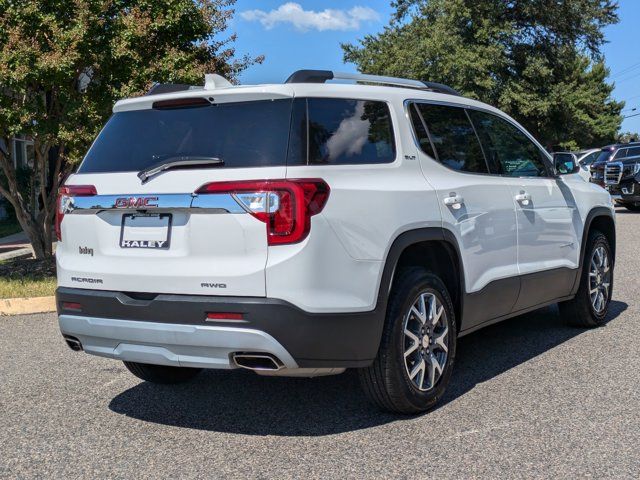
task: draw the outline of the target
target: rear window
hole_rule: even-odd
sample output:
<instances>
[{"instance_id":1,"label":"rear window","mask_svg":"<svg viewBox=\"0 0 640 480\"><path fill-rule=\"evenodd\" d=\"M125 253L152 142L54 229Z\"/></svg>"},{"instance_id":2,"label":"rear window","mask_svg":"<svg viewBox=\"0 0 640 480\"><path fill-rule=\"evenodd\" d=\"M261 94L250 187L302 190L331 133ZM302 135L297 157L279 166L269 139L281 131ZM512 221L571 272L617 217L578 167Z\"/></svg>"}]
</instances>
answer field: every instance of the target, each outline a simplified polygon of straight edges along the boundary
<instances>
[{"instance_id":1,"label":"rear window","mask_svg":"<svg viewBox=\"0 0 640 480\"><path fill-rule=\"evenodd\" d=\"M111 117L87 154L79 169L80 173L139 171L170 157L179 156L218 157L224 161L224 168L275 166L286 164L292 101L288 99L244 102L209 105L195 108L151 109L116 113Z\"/></svg>"},{"instance_id":2,"label":"rear window","mask_svg":"<svg viewBox=\"0 0 640 480\"><path fill-rule=\"evenodd\" d=\"M385 102L349 99L321 98L298 98L295 103L288 165L305 165L372 164L389 163L395 160L396 152L391 120L388 106Z\"/></svg>"}]
</instances>

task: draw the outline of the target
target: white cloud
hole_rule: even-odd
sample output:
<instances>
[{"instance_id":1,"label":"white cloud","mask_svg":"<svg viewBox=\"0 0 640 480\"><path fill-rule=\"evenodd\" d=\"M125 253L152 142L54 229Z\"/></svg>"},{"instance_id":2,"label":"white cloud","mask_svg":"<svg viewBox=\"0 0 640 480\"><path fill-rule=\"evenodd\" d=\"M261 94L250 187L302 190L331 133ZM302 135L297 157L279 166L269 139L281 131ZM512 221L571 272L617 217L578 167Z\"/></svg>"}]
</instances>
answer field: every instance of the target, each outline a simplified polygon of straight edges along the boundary
<instances>
[{"instance_id":1,"label":"white cloud","mask_svg":"<svg viewBox=\"0 0 640 480\"><path fill-rule=\"evenodd\" d=\"M281 23L291 23L298 31L306 31L314 29L319 31L332 30L359 30L361 23L380 20L380 15L374 10L368 7L356 6L348 10L326 9L321 11L305 10L299 3L289 2L281 5L276 9L266 11L257 9L240 12L241 18L248 21L258 21L267 29L271 29Z\"/></svg>"}]
</instances>

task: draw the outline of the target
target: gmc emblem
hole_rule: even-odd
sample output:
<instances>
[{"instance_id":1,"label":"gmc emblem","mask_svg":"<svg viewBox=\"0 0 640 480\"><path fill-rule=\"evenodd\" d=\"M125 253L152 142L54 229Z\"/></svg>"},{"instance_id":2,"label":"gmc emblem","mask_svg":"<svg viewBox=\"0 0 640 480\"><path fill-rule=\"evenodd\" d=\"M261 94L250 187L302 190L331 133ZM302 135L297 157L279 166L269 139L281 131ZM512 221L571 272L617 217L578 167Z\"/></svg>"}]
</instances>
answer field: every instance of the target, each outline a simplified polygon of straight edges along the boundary
<instances>
[{"instance_id":1,"label":"gmc emblem","mask_svg":"<svg viewBox=\"0 0 640 480\"><path fill-rule=\"evenodd\" d=\"M116 199L115 204L114 203L115 208L134 208L138 209L158 207L157 200L158 202L158 197L121 197Z\"/></svg>"}]
</instances>

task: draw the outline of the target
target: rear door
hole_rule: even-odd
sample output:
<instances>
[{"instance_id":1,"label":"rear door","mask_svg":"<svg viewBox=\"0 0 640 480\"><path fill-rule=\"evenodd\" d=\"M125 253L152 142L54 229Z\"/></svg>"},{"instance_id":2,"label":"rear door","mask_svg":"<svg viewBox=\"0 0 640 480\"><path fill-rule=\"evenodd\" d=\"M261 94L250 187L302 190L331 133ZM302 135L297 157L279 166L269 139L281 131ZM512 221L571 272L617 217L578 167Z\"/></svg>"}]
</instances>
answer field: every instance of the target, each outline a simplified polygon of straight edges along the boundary
<instances>
[{"instance_id":1,"label":"rear door","mask_svg":"<svg viewBox=\"0 0 640 480\"><path fill-rule=\"evenodd\" d=\"M521 310L568 294L573 285L574 271L578 268L581 236L583 225L572 191L564 182L562 178L553 176L550 163L540 148L521 130L509 121L491 113L474 110L468 111L483 141L484 148L491 165L509 183L513 203L516 211L518 234L518 267L522 280L522 289L515 310Z\"/></svg>"},{"instance_id":2,"label":"rear door","mask_svg":"<svg viewBox=\"0 0 640 480\"><path fill-rule=\"evenodd\" d=\"M115 112L87 154L77 173L66 181L68 194L62 197L61 238L57 253L59 285L63 286L132 292L178 293L220 295L265 296L265 267L268 249L265 223L246 211L260 209L267 200L259 194L243 197L229 192L197 193L199 188L208 183L285 178L288 139L292 100L282 95L264 99L244 99L241 94L217 95L215 100L181 98L177 101L160 101L141 109L126 108ZM185 165L157 173L144 182L137 176L140 171L154 164L203 158L221 160L206 167Z\"/></svg>"},{"instance_id":3,"label":"rear door","mask_svg":"<svg viewBox=\"0 0 640 480\"><path fill-rule=\"evenodd\" d=\"M437 189L444 228L455 234L463 261L467 296L464 303L463 329L470 328L490 319L496 318L510 313L519 291L517 260L517 240L514 207L509 186L502 177L490 174L479 140L464 108L448 105L417 102L409 106L410 114L421 150L421 161L425 176Z\"/></svg>"}]
</instances>

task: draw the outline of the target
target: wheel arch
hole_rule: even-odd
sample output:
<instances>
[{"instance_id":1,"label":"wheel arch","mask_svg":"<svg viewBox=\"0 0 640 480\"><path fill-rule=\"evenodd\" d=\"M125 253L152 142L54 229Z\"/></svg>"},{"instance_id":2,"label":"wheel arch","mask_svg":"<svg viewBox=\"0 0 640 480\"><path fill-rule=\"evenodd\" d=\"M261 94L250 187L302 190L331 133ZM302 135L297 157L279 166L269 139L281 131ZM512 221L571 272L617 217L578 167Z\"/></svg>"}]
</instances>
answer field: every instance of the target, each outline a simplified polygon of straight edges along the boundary
<instances>
[{"instance_id":1,"label":"wheel arch","mask_svg":"<svg viewBox=\"0 0 640 480\"><path fill-rule=\"evenodd\" d=\"M597 230L603 233L606 237L609 243L612 252L614 265L615 265L616 243L616 235L614 215L610 208L604 207L595 207L589 213L585 221L580 250L580 260L579 273L576 278L572 291L573 296L577 293L579 286L586 253L586 249L588 237L591 231Z\"/></svg>"},{"instance_id":2,"label":"wheel arch","mask_svg":"<svg viewBox=\"0 0 640 480\"><path fill-rule=\"evenodd\" d=\"M454 234L448 230L436 227L416 229L404 232L395 239L386 257L378 294L378 305L385 316L388 297L397 277L397 273L403 266L416 265L425 267L439 275L449 291L454 308L457 327L460 332L463 309L464 287L465 283L463 266L459 248Z\"/></svg>"}]
</instances>

